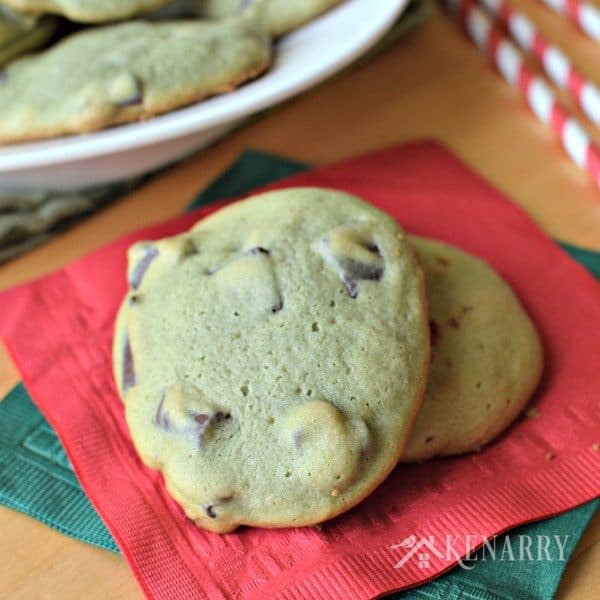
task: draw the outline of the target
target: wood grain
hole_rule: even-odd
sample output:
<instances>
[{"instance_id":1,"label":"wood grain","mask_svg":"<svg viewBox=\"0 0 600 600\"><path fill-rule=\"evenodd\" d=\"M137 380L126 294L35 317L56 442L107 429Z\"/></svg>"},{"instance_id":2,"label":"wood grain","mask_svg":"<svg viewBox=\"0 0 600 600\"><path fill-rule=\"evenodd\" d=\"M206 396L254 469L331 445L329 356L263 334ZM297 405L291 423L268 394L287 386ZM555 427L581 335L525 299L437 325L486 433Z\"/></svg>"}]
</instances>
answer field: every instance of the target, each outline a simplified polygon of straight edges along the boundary
<instances>
[{"instance_id":1,"label":"wood grain","mask_svg":"<svg viewBox=\"0 0 600 600\"><path fill-rule=\"evenodd\" d=\"M600 194L592 181L565 158L551 132L529 115L517 92L503 82L445 16L436 13L426 24L368 63L354 69L252 122L225 140L198 154L41 248L0 268L0 289L40 276L127 232L179 213L203 186L225 168L246 147L258 148L317 164L328 163L407 140L427 137L439 140L522 206L551 236L600 251ZM3 534L0 577L0 598L135 598L141 595L122 558L62 536L30 518L0 507L0 530ZM598 597L600 586L600 514L582 538L557 595L563 600ZM593 76L600 52L598 45L582 36L564 20L530 0L515 3L533 17L547 35L562 44L582 70ZM4 395L18 380L18 373L4 350L0 349L0 395Z\"/></svg>"}]
</instances>

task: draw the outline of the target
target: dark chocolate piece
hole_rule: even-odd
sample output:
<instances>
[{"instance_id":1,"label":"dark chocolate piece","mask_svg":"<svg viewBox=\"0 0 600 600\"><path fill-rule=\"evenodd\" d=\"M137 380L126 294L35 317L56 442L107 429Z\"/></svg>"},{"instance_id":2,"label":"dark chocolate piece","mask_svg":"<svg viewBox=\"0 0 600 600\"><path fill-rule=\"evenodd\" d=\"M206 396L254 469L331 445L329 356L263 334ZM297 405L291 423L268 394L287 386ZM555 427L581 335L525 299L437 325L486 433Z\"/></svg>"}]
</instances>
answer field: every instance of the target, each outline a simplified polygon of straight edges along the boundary
<instances>
[{"instance_id":1,"label":"dark chocolate piece","mask_svg":"<svg viewBox=\"0 0 600 600\"><path fill-rule=\"evenodd\" d=\"M127 338L126 336L124 345L123 354L122 389L124 394L129 388L136 386L136 376L134 366L134 361L128 336Z\"/></svg>"},{"instance_id":2,"label":"dark chocolate piece","mask_svg":"<svg viewBox=\"0 0 600 600\"><path fill-rule=\"evenodd\" d=\"M372 263L369 259L365 262L350 257L343 253L338 254L332 250L330 238L324 238L321 242L321 252L326 262L337 270L338 274L351 298L357 298L359 290L359 281L380 281L384 275L385 263L379 247L376 243L364 240L356 243L363 249L365 249L375 256Z\"/></svg>"},{"instance_id":3,"label":"dark chocolate piece","mask_svg":"<svg viewBox=\"0 0 600 600\"><path fill-rule=\"evenodd\" d=\"M115 106L122 108L142 104L143 98L141 93L138 92L133 95L125 99L115 103Z\"/></svg>"},{"instance_id":4,"label":"dark chocolate piece","mask_svg":"<svg viewBox=\"0 0 600 600\"><path fill-rule=\"evenodd\" d=\"M137 263L133 269L130 276L129 283L134 290L138 289L147 270L154 259L158 257L159 253L158 249L154 246L148 246L144 249L144 253L142 257Z\"/></svg>"},{"instance_id":5,"label":"dark chocolate piece","mask_svg":"<svg viewBox=\"0 0 600 600\"><path fill-rule=\"evenodd\" d=\"M155 417L155 424L166 431L170 431L171 427L171 422L166 412L163 407L164 402L165 398L165 392L163 392L159 405L157 409Z\"/></svg>"},{"instance_id":6,"label":"dark chocolate piece","mask_svg":"<svg viewBox=\"0 0 600 600\"><path fill-rule=\"evenodd\" d=\"M154 420L157 426L166 431L173 431L179 433L193 433L198 438L199 442L207 429L211 426L231 418L231 414L222 411L218 411L214 413L188 413L186 420L187 424L182 425L175 427L169 415L168 408L164 406L167 392L163 392Z\"/></svg>"},{"instance_id":7,"label":"dark chocolate piece","mask_svg":"<svg viewBox=\"0 0 600 600\"><path fill-rule=\"evenodd\" d=\"M345 275L348 279L359 280L365 280L378 281L382 278L384 270L383 266L372 264L364 263L351 259L343 259L339 261L340 266L343 270Z\"/></svg>"},{"instance_id":8,"label":"dark chocolate piece","mask_svg":"<svg viewBox=\"0 0 600 600\"><path fill-rule=\"evenodd\" d=\"M354 280L348 279L344 276L343 281L343 282L349 295L353 299L357 297L358 293L358 288L357 284Z\"/></svg>"},{"instance_id":9,"label":"dark chocolate piece","mask_svg":"<svg viewBox=\"0 0 600 600\"><path fill-rule=\"evenodd\" d=\"M247 256L259 255L261 254L270 255L270 254L269 250L268 250L263 247L258 246L248 250L244 253Z\"/></svg>"}]
</instances>

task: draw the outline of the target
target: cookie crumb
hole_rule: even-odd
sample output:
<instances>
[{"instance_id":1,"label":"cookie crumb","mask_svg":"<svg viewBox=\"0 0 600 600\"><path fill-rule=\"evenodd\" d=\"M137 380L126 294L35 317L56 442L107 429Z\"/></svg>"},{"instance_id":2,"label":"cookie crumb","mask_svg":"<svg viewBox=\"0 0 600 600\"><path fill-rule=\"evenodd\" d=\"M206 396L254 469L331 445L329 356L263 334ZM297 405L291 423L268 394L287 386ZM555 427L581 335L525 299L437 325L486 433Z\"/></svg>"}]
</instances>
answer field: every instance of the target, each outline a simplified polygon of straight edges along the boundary
<instances>
[{"instance_id":1,"label":"cookie crumb","mask_svg":"<svg viewBox=\"0 0 600 600\"><path fill-rule=\"evenodd\" d=\"M340 491L336 488L332 490L331 495L333 497L335 497L339 496Z\"/></svg>"},{"instance_id":2,"label":"cookie crumb","mask_svg":"<svg viewBox=\"0 0 600 600\"><path fill-rule=\"evenodd\" d=\"M315 529L319 531L322 531L323 528L321 524L316 524L312 527Z\"/></svg>"},{"instance_id":3,"label":"cookie crumb","mask_svg":"<svg viewBox=\"0 0 600 600\"><path fill-rule=\"evenodd\" d=\"M453 328L457 329L460 328L460 324L458 320L454 317L450 317L448 320L448 325Z\"/></svg>"},{"instance_id":4,"label":"cookie crumb","mask_svg":"<svg viewBox=\"0 0 600 600\"><path fill-rule=\"evenodd\" d=\"M549 462L555 459L556 455L552 452L547 452L544 457L547 462Z\"/></svg>"},{"instance_id":5,"label":"cookie crumb","mask_svg":"<svg viewBox=\"0 0 600 600\"><path fill-rule=\"evenodd\" d=\"M531 407L527 409L525 413L526 417L531 418L537 418L541 415L538 409L534 407Z\"/></svg>"}]
</instances>

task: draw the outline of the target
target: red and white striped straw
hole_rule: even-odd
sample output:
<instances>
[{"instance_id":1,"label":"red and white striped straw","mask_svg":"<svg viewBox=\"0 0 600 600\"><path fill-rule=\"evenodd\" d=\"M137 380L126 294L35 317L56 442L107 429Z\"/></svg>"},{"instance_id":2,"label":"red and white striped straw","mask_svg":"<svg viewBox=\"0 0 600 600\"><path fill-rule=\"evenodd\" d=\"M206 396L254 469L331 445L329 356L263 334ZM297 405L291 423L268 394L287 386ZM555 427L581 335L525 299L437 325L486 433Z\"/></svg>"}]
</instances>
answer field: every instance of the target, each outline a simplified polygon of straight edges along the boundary
<instances>
[{"instance_id":1,"label":"red and white striped straw","mask_svg":"<svg viewBox=\"0 0 600 600\"><path fill-rule=\"evenodd\" d=\"M543 3L554 11L560 14L565 14L580 27L580 29L593 39L600 41L600 9L591 3L579 0L542 0Z\"/></svg>"},{"instance_id":2,"label":"red and white striped straw","mask_svg":"<svg viewBox=\"0 0 600 600\"><path fill-rule=\"evenodd\" d=\"M559 87L568 91L576 100L587 117L597 125L600 125L600 90L595 84L588 80L574 67L569 59L562 50L542 36L530 19L521 12L516 10L505 0L480 0L481 4L506 27L514 39L522 48L535 56L542 66L547 76Z\"/></svg>"},{"instance_id":3,"label":"red and white striped straw","mask_svg":"<svg viewBox=\"0 0 600 600\"><path fill-rule=\"evenodd\" d=\"M593 143L581 125L557 100L555 96L542 77L535 74L527 67L523 56L514 44L496 28L490 18L470 0L445 0L446 5L451 13L464 28L474 43L492 58L498 70L507 82L519 88L532 112L544 123L550 125L559 137L564 149L576 164L585 169L592 175L596 184L600 187L600 151Z\"/></svg>"}]
</instances>

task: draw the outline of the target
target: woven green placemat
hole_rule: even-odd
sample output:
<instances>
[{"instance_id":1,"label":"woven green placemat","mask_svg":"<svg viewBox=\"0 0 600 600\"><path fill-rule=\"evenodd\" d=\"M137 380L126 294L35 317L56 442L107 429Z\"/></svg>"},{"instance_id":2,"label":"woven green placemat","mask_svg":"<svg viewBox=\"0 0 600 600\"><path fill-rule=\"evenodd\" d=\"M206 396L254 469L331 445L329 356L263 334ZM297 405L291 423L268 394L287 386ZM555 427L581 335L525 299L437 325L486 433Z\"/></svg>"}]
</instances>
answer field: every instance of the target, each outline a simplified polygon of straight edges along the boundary
<instances>
[{"instance_id":1,"label":"woven green placemat","mask_svg":"<svg viewBox=\"0 0 600 600\"><path fill-rule=\"evenodd\" d=\"M114 552L118 551L114 541L78 484L56 435L31 400L23 386L19 383L0 404L0 503L31 516L72 537ZM480 552L470 571L457 568L428 584L394 595L397 600L543 600L553 598L568 560L600 503L596 500L559 516L511 531L509 536L498 536L496 543L496 556L502 556L503 547L519 536L567 536L564 551L564 561L484 561ZM241 195L255 188L308 169L307 165L254 151L246 151L234 164L203 191L191 205L191 209L225 198ZM600 278L600 254L566 245L562 245L570 254Z\"/></svg>"}]
</instances>

